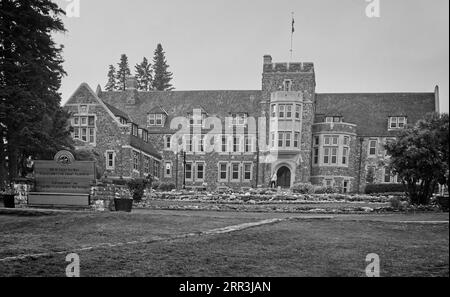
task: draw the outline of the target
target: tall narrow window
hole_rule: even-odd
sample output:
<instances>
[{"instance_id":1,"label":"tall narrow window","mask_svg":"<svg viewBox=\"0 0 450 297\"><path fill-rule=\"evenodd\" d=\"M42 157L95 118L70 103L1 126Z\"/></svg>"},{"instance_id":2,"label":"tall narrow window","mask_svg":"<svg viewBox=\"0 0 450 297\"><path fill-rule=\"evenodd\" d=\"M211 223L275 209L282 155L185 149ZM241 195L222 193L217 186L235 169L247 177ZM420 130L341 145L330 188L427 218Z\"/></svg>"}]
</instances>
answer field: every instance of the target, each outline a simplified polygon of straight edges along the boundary
<instances>
[{"instance_id":1,"label":"tall narrow window","mask_svg":"<svg viewBox=\"0 0 450 297\"><path fill-rule=\"evenodd\" d=\"M286 118L290 119L291 117L292 119L292 105L287 105L286 108Z\"/></svg>"},{"instance_id":2,"label":"tall narrow window","mask_svg":"<svg viewBox=\"0 0 450 297\"><path fill-rule=\"evenodd\" d=\"M348 153L349 149L346 147L343 148L342 163L343 165L347 165L348 159Z\"/></svg>"},{"instance_id":3,"label":"tall narrow window","mask_svg":"<svg viewBox=\"0 0 450 297\"><path fill-rule=\"evenodd\" d=\"M233 152L240 152L240 138L237 136L233 136Z\"/></svg>"},{"instance_id":4,"label":"tall narrow window","mask_svg":"<svg viewBox=\"0 0 450 297\"><path fill-rule=\"evenodd\" d=\"M204 178L204 171L205 167L204 163L196 163L196 179L199 180L203 180Z\"/></svg>"},{"instance_id":5,"label":"tall narrow window","mask_svg":"<svg viewBox=\"0 0 450 297\"><path fill-rule=\"evenodd\" d=\"M275 146L275 133L272 132L271 135L271 147L274 148Z\"/></svg>"},{"instance_id":6,"label":"tall narrow window","mask_svg":"<svg viewBox=\"0 0 450 297\"><path fill-rule=\"evenodd\" d=\"M375 156L377 152L377 140L370 140L369 143L369 155L371 156Z\"/></svg>"},{"instance_id":7,"label":"tall narrow window","mask_svg":"<svg viewBox=\"0 0 450 297\"><path fill-rule=\"evenodd\" d=\"M291 146L291 134L290 132L286 132L285 135L285 147L290 148Z\"/></svg>"},{"instance_id":8,"label":"tall narrow window","mask_svg":"<svg viewBox=\"0 0 450 297\"><path fill-rule=\"evenodd\" d=\"M221 148L222 152L227 152L228 150L227 140L227 136L226 135L222 135L221 138Z\"/></svg>"},{"instance_id":9,"label":"tall narrow window","mask_svg":"<svg viewBox=\"0 0 450 297\"><path fill-rule=\"evenodd\" d=\"M299 148L300 146L299 147L300 142L299 141L300 137L300 133L296 132L294 134L294 146L295 148Z\"/></svg>"},{"instance_id":10,"label":"tall narrow window","mask_svg":"<svg viewBox=\"0 0 450 297\"><path fill-rule=\"evenodd\" d=\"M185 176L186 180L192 180L192 164L191 162L187 162L185 166Z\"/></svg>"},{"instance_id":11,"label":"tall narrow window","mask_svg":"<svg viewBox=\"0 0 450 297\"><path fill-rule=\"evenodd\" d=\"M219 180L222 181L227 181L228 179L228 164L226 163L219 163Z\"/></svg>"},{"instance_id":12,"label":"tall narrow window","mask_svg":"<svg viewBox=\"0 0 450 297\"><path fill-rule=\"evenodd\" d=\"M113 151L106 151L106 169L109 170L114 170L115 166L115 152Z\"/></svg>"},{"instance_id":13,"label":"tall narrow window","mask_svg":"<svg viewBox=\"0 0 450 297\"><path fill-rule=\"evenodd\" d=\"M279 118L281 119L285 118L285 105L279 105Z\"/></svg>"},{"instance_id":14,"label":"tall narrow window","mask_svg":"<svg viewBox=\"0 0 450 297\"><path fill-rule=\"evenodd\" d=\"M297 120L300 119L300 105L295 105L295 117Z\"/></svg>"},{"instance_id":15,"label":"tall narrow window","mask_svg":"<svg viewBox=\"0 0 450 297\"><path fill-rule=\"evenodd\" d=\"M172 177L172 163L170 162L166 162L165 165L165 169L164 174L166 178L168 178Z\"/></svg>"},{"instance_id":16,"label":"tall narrow window","mask_svg":"<svg viewBox=\"0 0 450 297\"><path fill-rule=\"evenodd\" d=\"M244 180L249 181L251 180L252 176L252 164L250 163L244 163Z\"/></svg>"},{"instance_id":17,"label":"tall narrow window","mask_svg":"<svg viewBox=\"0 0 450 297\"><path fill-rule=\"evenodd\" d=\"M135 151L133 151L133 169L135 170L139 170L139 153Z\"/></svg>"},{"instance_id":18,"label":"tall narrow window","mask_svg":"<svg viewBox=\"0 0 450 297\"><path fill-rule=\"evenodd\" d=\"M166 135L165 140L165 147L166 149L170 149L171 147L171 135Z\"/></svg>"},{"instance_id":19,"label":"tall narrow window","mask_svg":"<svg viewBox=\"0 0 450 297\"><path fill-rule=\"evenodd\" d=\"M281 147L279 148L283 147L284 138L284 134L283 132L279 132L278 135L278 147Z\"/></svg>"},{"instance_id":20,"label":"tall narrow window","mask_svg":"<svg viewBox=\"0 0 450 297\"><path fill-rule=\"evenodd\" d=\"M232 180L237 181L240 179L240 164L238 163L232 163Z\"/></svg>"},{"instance_id":21,"label":"tall narrow window","mask_svg":"<svg viewBox=\"0 0 450 297\"><path fill-rule=\"evenodd\" d=\"M275 104L271 106L271 117L274 118L276 117L276 105Z\"/></svg>"},{"instance_id":22,"label":"tall narrow window","mask_svg":"<svg viewBox=\"0 0 450 297\"><path fill-rule=\"evenodd\" d=\"M290 80L285 80L284 83L284 91L291 91L292 85L292 81Z\"/></svg>"},{"instance_id":23,"label":"tall narrow window","mask_svg":"<svg viewBox=\"0 0 450 297\"><path fill-rule=\"evenodd\" d=\"M188 152L192 152L192 139L190 135L185 135L185 151Z\"/></svg>"},{"instance_id":24,"label":"tall narrow window","mask_svg":"<svg viewBox=\"0 0 450 297\"><path fill-rule=\"evenodd\" d=\"M247 136L245 138L245 152L247 153L252 152L252 138Z\"/></svg>"}]
</instances>

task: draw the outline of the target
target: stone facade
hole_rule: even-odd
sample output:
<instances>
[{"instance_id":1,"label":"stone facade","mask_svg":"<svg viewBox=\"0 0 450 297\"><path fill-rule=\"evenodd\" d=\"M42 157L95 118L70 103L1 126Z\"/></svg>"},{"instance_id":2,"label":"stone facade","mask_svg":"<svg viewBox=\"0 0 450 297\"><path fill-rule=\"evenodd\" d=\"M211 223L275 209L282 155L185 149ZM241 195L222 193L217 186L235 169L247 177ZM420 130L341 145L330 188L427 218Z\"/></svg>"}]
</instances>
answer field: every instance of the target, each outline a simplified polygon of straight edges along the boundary
<instances>
[{"instance_id":1,"label":"stone facade","mask_svg":"<svg viewBox=\"0 0 450 297\"><path fill-rule=\"evenodd\" d=\"M104 158L105 174L109 176L135 177L150 174L157 177L161 182L172 183L177 187L216 189L224 187L238 189L270 185L272 176L276 175L278 186L289 187L299 182L336 186L350 192L362 191L367 183L397 182L385 170L386 156L383 145L390 139L395 138L399 130L407 124L413 124L427 112L436 111L439 104L438 91L427 93L316 94L316 79L314 63L274 63L268 54L263 61L262 90L236 91L177 91L165 92L153 91L145 92L137 91L132 76L127 81L128 86L126 91L103 92L99 87L95 95L87 85L83 84L68 101L66 107L76 117L86 111L80 109L87 105L87 115L95 116L96 137L93 143L77 139L77 146L95 148ZM115 165L113 169L108 169L107 153L114 151ZM152 160L149 168L145 163L147 158Z\"/></svg>"}]
</instances>

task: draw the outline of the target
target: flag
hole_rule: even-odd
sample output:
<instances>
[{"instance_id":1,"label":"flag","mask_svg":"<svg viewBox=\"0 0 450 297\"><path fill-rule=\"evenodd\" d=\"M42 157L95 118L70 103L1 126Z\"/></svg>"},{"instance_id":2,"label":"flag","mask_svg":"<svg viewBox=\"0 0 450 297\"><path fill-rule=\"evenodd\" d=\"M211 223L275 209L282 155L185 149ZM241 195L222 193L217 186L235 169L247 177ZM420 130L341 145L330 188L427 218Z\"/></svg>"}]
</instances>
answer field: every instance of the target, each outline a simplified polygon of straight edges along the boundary
<instances>
[{"instance_id":1,"label":"flag","mask_svg":"<svg viewBox=\"0 0 450 297\"><path fill-rule=\"evenodd\" d=\"M296 32L295 31L295 30L294 26L295 22L294 18L292 18L292 33Z\"/></svg>"}]
</instances>

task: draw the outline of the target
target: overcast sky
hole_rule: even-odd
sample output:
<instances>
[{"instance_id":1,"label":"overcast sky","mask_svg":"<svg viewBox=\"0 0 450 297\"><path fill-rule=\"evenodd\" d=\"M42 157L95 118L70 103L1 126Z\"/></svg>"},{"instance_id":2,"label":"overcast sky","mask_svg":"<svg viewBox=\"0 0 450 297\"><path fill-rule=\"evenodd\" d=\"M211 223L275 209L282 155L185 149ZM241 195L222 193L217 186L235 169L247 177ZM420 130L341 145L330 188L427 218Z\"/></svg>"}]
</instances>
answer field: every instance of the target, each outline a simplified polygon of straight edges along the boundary
<instances>
[{"instance_id":1,"label":"overcast sky","mask_svg":"<svg viewBox=\"0 0 450 297\"><path fill-rule=\"evenodd\" d=\"M295 12L294 56L292 61L315 62L317 92L433 92L435 85L439 85L441 92L441 110L449 110L449 0L380 0L380 18L367 18L365 11L368 4L365 0L163 0L80 0L80 18L63 17L68 33L56 36L56 42L64 44L64 67L68 74L63 80L61 91L64 103L82 82L86 82L95 90L98 83L104 88L109 63L116 65L122 53L127 53L131 68L145 56L151 60L157 43L162 43L171 70L174 74L173 83L177 90L260 90L263 55L270 54L275 62L289 62L291 12ZM70 3L65 0L55 0L64 9Z\"/></svg>"}]
</instances>

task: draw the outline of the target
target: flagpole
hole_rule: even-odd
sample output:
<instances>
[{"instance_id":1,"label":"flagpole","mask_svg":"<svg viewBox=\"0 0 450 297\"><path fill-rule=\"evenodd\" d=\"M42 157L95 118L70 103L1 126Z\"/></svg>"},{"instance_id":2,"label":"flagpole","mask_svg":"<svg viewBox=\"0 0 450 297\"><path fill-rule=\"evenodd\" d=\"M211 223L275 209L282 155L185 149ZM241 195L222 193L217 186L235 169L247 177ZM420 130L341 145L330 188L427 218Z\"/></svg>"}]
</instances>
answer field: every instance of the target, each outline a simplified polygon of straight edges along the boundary
<instances>
[{"instance_id":1,"label":"flagpole","mask_svg":"<svg viewBox=\"0 0 450 297\"><path fill-rule=\"evenodd\" d=\"M291 31L291 37L290 54L290 62L292 62L293 54L293 41L294 25L294 12L292 12L292 18L291 22L292 26Z\"/></svg>"}]
</instances>

